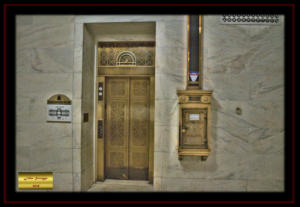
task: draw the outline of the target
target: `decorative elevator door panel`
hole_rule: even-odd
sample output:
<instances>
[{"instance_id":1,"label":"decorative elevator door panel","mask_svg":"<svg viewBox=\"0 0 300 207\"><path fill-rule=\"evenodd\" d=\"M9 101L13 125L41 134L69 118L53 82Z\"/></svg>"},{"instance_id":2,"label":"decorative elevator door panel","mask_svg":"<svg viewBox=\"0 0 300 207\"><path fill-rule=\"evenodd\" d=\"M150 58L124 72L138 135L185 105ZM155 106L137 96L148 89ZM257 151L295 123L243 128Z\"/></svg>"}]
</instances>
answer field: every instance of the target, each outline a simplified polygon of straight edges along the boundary
<instances>
[{"instance_id":1,"label":"decorative elevator door panel","mask_svg":"<svg viewBox=\"0 0 300 207\"><path fill-rule=\"evenodd\" d=\"M105 170L106 178L124 179L128 179L128 146L129 130L128 132L129 124L129 79L121 78L110 78L107 82L107 92L106 115L107 121L106 119L105 159Z\"/></svg>"},{"instance_id":2,"label":"decorative elevator door panel","mask_svg":"<svg viewBox=\"0 0 300 207\"><path fill-rule=\"evenodd\" d=\"M141 78L136 78L130 80L130 127L129 150L129 179L140 179L144 180L148 178L148 158L149 128L149 79Z\"/></svg>"},{"instance_id":3,"label":"decorative elevator door panel","mask_svg":"<svg viewBox=\"0 0 300 207\"><path fill-rule=\"evenodd\" d=\"M125 179L144 180L148 178L148 172L149 160L148 156L149 136L149 99L150 91L149 84L149 79L145 78L107 78L106 121L105 154L105 177L115 179Z\"/></svg>"}]
</instances>

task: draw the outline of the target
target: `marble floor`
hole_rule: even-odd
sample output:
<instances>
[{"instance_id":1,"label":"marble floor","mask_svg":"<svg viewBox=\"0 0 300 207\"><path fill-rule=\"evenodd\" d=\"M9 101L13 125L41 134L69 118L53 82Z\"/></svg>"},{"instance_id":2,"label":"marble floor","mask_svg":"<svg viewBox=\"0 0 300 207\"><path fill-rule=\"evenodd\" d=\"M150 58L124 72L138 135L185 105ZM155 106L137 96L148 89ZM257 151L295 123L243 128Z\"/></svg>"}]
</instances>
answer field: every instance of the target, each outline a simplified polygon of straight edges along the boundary
<instances>
[{"instance_id":1,"label":"marble floor","mask_svg":"<svg viewBox=\"0 0 300 207\"><path fill-rule=\"evenodd\" d=\"M103 182L97 182L94 184L92 186L88 191L91 192L144 192L153 191L153 185L148 182L149 181L131 180L119 180L107 179Z\"/></svg>"}]
</instances>

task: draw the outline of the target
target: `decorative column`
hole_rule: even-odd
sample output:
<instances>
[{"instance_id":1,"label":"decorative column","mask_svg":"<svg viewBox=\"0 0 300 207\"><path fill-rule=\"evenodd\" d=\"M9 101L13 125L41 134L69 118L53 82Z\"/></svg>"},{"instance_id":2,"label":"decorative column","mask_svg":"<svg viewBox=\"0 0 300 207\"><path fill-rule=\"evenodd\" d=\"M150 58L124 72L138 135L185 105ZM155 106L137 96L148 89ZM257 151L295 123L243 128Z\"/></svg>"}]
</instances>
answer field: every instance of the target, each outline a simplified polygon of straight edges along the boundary
<instances>
[{"instance_id":1,"label":"decorative column","mask_svg":"<svg viewBox=\"0 0 300 207\"><path fill-rule=\"evenodd\" d=\"M178 154L180 160L185 156L201 156L202 160L206 160L211 150L210 146L211 99L212 90L202 90L202 16L198 15L189 15L188 32L188 38L187 79L186 90L177 90L177 94L179 99L179 139Z\"/></svg>"}]
</instances>

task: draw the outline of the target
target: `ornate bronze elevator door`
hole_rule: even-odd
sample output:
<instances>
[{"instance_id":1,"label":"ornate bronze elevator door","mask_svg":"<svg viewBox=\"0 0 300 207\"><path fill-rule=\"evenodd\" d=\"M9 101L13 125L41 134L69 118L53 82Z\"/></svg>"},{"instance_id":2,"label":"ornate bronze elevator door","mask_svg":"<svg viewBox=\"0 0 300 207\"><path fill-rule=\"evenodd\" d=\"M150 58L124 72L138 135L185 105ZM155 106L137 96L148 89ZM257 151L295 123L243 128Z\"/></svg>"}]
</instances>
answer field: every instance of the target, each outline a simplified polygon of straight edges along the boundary
<instances>
[{"instance_id":1,"label":"ornate bronze elevator door","mask_svg":"<svg viewBox=\"0 0 300 207\"><path fill-rule=\"evenodd\" d=\"M148 161L149 131L149 99L150 91L148 78L108 78L107 81L106 118L105 154L105 178L144 180L148 179L148 169L149 165Z\"/></svg>"}]
</instances>

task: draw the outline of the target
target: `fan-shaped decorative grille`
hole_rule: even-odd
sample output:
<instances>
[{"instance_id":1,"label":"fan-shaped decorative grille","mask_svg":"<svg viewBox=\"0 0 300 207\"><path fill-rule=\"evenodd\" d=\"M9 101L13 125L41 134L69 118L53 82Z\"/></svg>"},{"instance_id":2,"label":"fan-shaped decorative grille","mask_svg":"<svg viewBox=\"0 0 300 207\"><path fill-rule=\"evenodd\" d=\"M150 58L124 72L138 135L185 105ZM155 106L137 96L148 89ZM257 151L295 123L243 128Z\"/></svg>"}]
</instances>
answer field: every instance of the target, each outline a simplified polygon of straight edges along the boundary
<instances>
[{"instance_id":1,"label":"fan-shaped decorative grille","mask_svg":"<svg viewBox=\"0 0 300 207\"><path fill-rule=\"evenodd\" d=\"M123 51L125 52L121 52L117 58L117 65L136 65L136 57L132 52L128 51Z\"/></svg>"}]
</instances>

